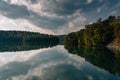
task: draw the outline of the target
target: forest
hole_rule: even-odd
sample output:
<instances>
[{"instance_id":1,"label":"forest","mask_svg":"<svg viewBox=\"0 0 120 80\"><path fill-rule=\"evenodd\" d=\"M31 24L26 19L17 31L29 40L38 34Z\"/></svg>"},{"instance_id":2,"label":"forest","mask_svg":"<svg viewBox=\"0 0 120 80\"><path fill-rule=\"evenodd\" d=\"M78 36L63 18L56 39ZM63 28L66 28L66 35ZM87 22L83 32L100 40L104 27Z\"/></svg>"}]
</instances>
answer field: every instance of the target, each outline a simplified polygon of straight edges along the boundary
<instances>
[{"instance_id":1,"label":"forest","mask_svg":"<svg viewBox=\"0 0 120 80\"><path fill-rule=\"evenodd\" d=\"M27 44L32 45L36 45L51 44L53 43L56 44L54 43L58 44L59 42L59 38L56 36L45 34L37 33L33 32L19 31L0 31L0 45L14 45L12 44L16 45L20 45L19 44L23 45L27 45Z\"/></svg>"},{"instance_id":2,"label":"forest","mask_svg":"<svg viewBox=\"0 0 120 80\"><path fill-rule=\"evenodd\" d=\"M64 41L65 47L74 46L79 47L83 46L88 47L99 47L103 46L101 47L108 45L109 43L120 44L120 16L117 17L113 16L109 16L107 19L103 20L100 18L95 22L91 24L85 26L85 28L80 30L76 32L72 32L68 34L65 38L65 43Z\"/></svg>"}]
</instances>

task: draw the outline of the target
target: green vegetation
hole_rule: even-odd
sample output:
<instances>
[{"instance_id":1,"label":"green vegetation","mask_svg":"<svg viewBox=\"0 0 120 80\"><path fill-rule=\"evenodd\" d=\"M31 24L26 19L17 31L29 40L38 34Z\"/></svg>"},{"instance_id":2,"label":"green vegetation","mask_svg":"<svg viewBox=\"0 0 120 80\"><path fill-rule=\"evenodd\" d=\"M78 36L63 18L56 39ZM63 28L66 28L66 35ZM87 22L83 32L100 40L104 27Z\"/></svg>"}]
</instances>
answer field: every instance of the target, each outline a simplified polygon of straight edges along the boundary
<instances>
[{"instance_id":1,"label":"green vegetation","mask_svg":"<svg viewBox=\"0 0 120 80\"><path fill-rule=\"evenodd\" d=\"M32 32L18 31L0 31L0 45L12 45L10 44L14 45L12 44L17 45L25 45L29 44L30 45L44 45L42 44L46 45L44 44L50 44L54 43L58 44L59 42L59 40L57 36L50 35L37 33Z\"/></svg>"},{"instance_id":2,"label":"green vegetation","mask_svg":"<svg viewBox=\"0 0 120 80\"><path fill-rule=\"evenodd\" d=\"M120 44L120 17L110 16L108 19L104 20L101 19L101 18L96 21L96 22L85 26L85 29L83 29L77 32L73 32L69 34L65 37L65 47L70 46L75 46L79 47L83 46L90 47L96 47L105 46L110 43L113 42L113 43Z\"/></svg>"},{"instance_id":3,"label":"green vegetation","mask_svg":"<svg viewBox=\"0 0 120 80\"><path fill-rule=\"evenodd\" d=\"M65 38L65 43L64 41L65 47L69 52L70 53L76 54L80 56L85 58L88 61L94 65L99 66L97 67L103 68L107 70L112 73L120 75L120 68L119 70L120 62L120 53L119 51L114 53L114 52L110 50L105 47L106 46L111 43L113 43L113 45L120 45L120 17L111 16L109 17L107 18L109 19L103 20L101 18L96 21L96 22L85 26L85 29L80 30L80 31L69 33Z\"/></svg>"}]
</instances>

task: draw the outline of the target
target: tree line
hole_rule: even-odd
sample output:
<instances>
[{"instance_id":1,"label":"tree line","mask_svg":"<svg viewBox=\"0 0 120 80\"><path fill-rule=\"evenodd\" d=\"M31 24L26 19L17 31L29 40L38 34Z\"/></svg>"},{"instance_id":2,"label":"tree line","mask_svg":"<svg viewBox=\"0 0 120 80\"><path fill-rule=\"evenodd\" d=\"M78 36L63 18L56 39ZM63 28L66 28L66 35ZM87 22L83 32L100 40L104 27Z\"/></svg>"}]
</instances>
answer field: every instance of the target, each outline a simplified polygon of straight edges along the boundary
<instances>
[{"instance_id":1,"label":"tree line","mask_svg":"<svg viewBox=\"0 0 120 80\"><path fill-rule=\"evenodd\" d=\"M0 45L5 44L24 44L22 45L31 44L35 45L38 44L36 45L49 44L55 43L58 44L59 42L59 40L57 36L50 35L46 34L37 33L33 32L19 31L0 31Z\"/></svg>"},{"instance_id":2,"label":"tree line","mask_svg":"<svg viewBox=\"0 0 120 80\"><path fill-rule=\"evenodd\" d=\"M65 43L65 47L72 46L70 45L79 47L83 46L90 47L96 46L95 47L105 46L110 43L112 42L116 44L120 44L120 16L117 17L113 16L109 16L107 19L103 20L101 18L99 19L95 22L91 24L85 26L85 28L80 30L76 32L69 33L65 38L64 45Z\"/></svg>"}]
</instances>

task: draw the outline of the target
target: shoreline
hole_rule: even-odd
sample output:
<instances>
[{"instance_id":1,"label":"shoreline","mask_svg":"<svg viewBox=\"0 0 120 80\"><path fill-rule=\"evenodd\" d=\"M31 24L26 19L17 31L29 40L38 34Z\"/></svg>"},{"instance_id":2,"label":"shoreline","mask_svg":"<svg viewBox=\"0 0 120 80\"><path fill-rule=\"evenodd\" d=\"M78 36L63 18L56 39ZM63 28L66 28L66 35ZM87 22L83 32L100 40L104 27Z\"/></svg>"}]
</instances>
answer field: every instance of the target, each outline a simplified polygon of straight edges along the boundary
<instances>
[{"instance_id":1,"label":"shoreline","mask_svg":"<svg viewBox=\"0 0 120 80\"><path fill-rule=\"evenodd\" d=\"M112 49L119 51L120 51L120 44L111 43L109 44L105 47Z\"/></svg>"}]
</instances>

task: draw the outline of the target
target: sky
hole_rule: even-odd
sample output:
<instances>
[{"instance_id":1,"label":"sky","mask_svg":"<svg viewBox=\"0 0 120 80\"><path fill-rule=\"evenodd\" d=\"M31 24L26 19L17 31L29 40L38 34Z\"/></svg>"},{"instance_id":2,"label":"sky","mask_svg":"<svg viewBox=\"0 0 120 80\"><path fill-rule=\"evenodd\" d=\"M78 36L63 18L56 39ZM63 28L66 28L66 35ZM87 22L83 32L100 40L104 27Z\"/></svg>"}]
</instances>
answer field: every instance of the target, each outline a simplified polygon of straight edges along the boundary
<instances>
[{"instance_id":1,"label":"sky","mask_svg":"<svg viewBox=\"0 0 120 80\"><path fill-rule=\"evenodd\" d=\"M100 18L105 19L111 15L118 16L120 16L120 0L0 0L0 30L18 30L27 31L38 32L42 33L58 35L67 34L71 32L77 31L83 28L84 28L85 25L95 22L96 20Z\"/></svg>"}]
</instances>

